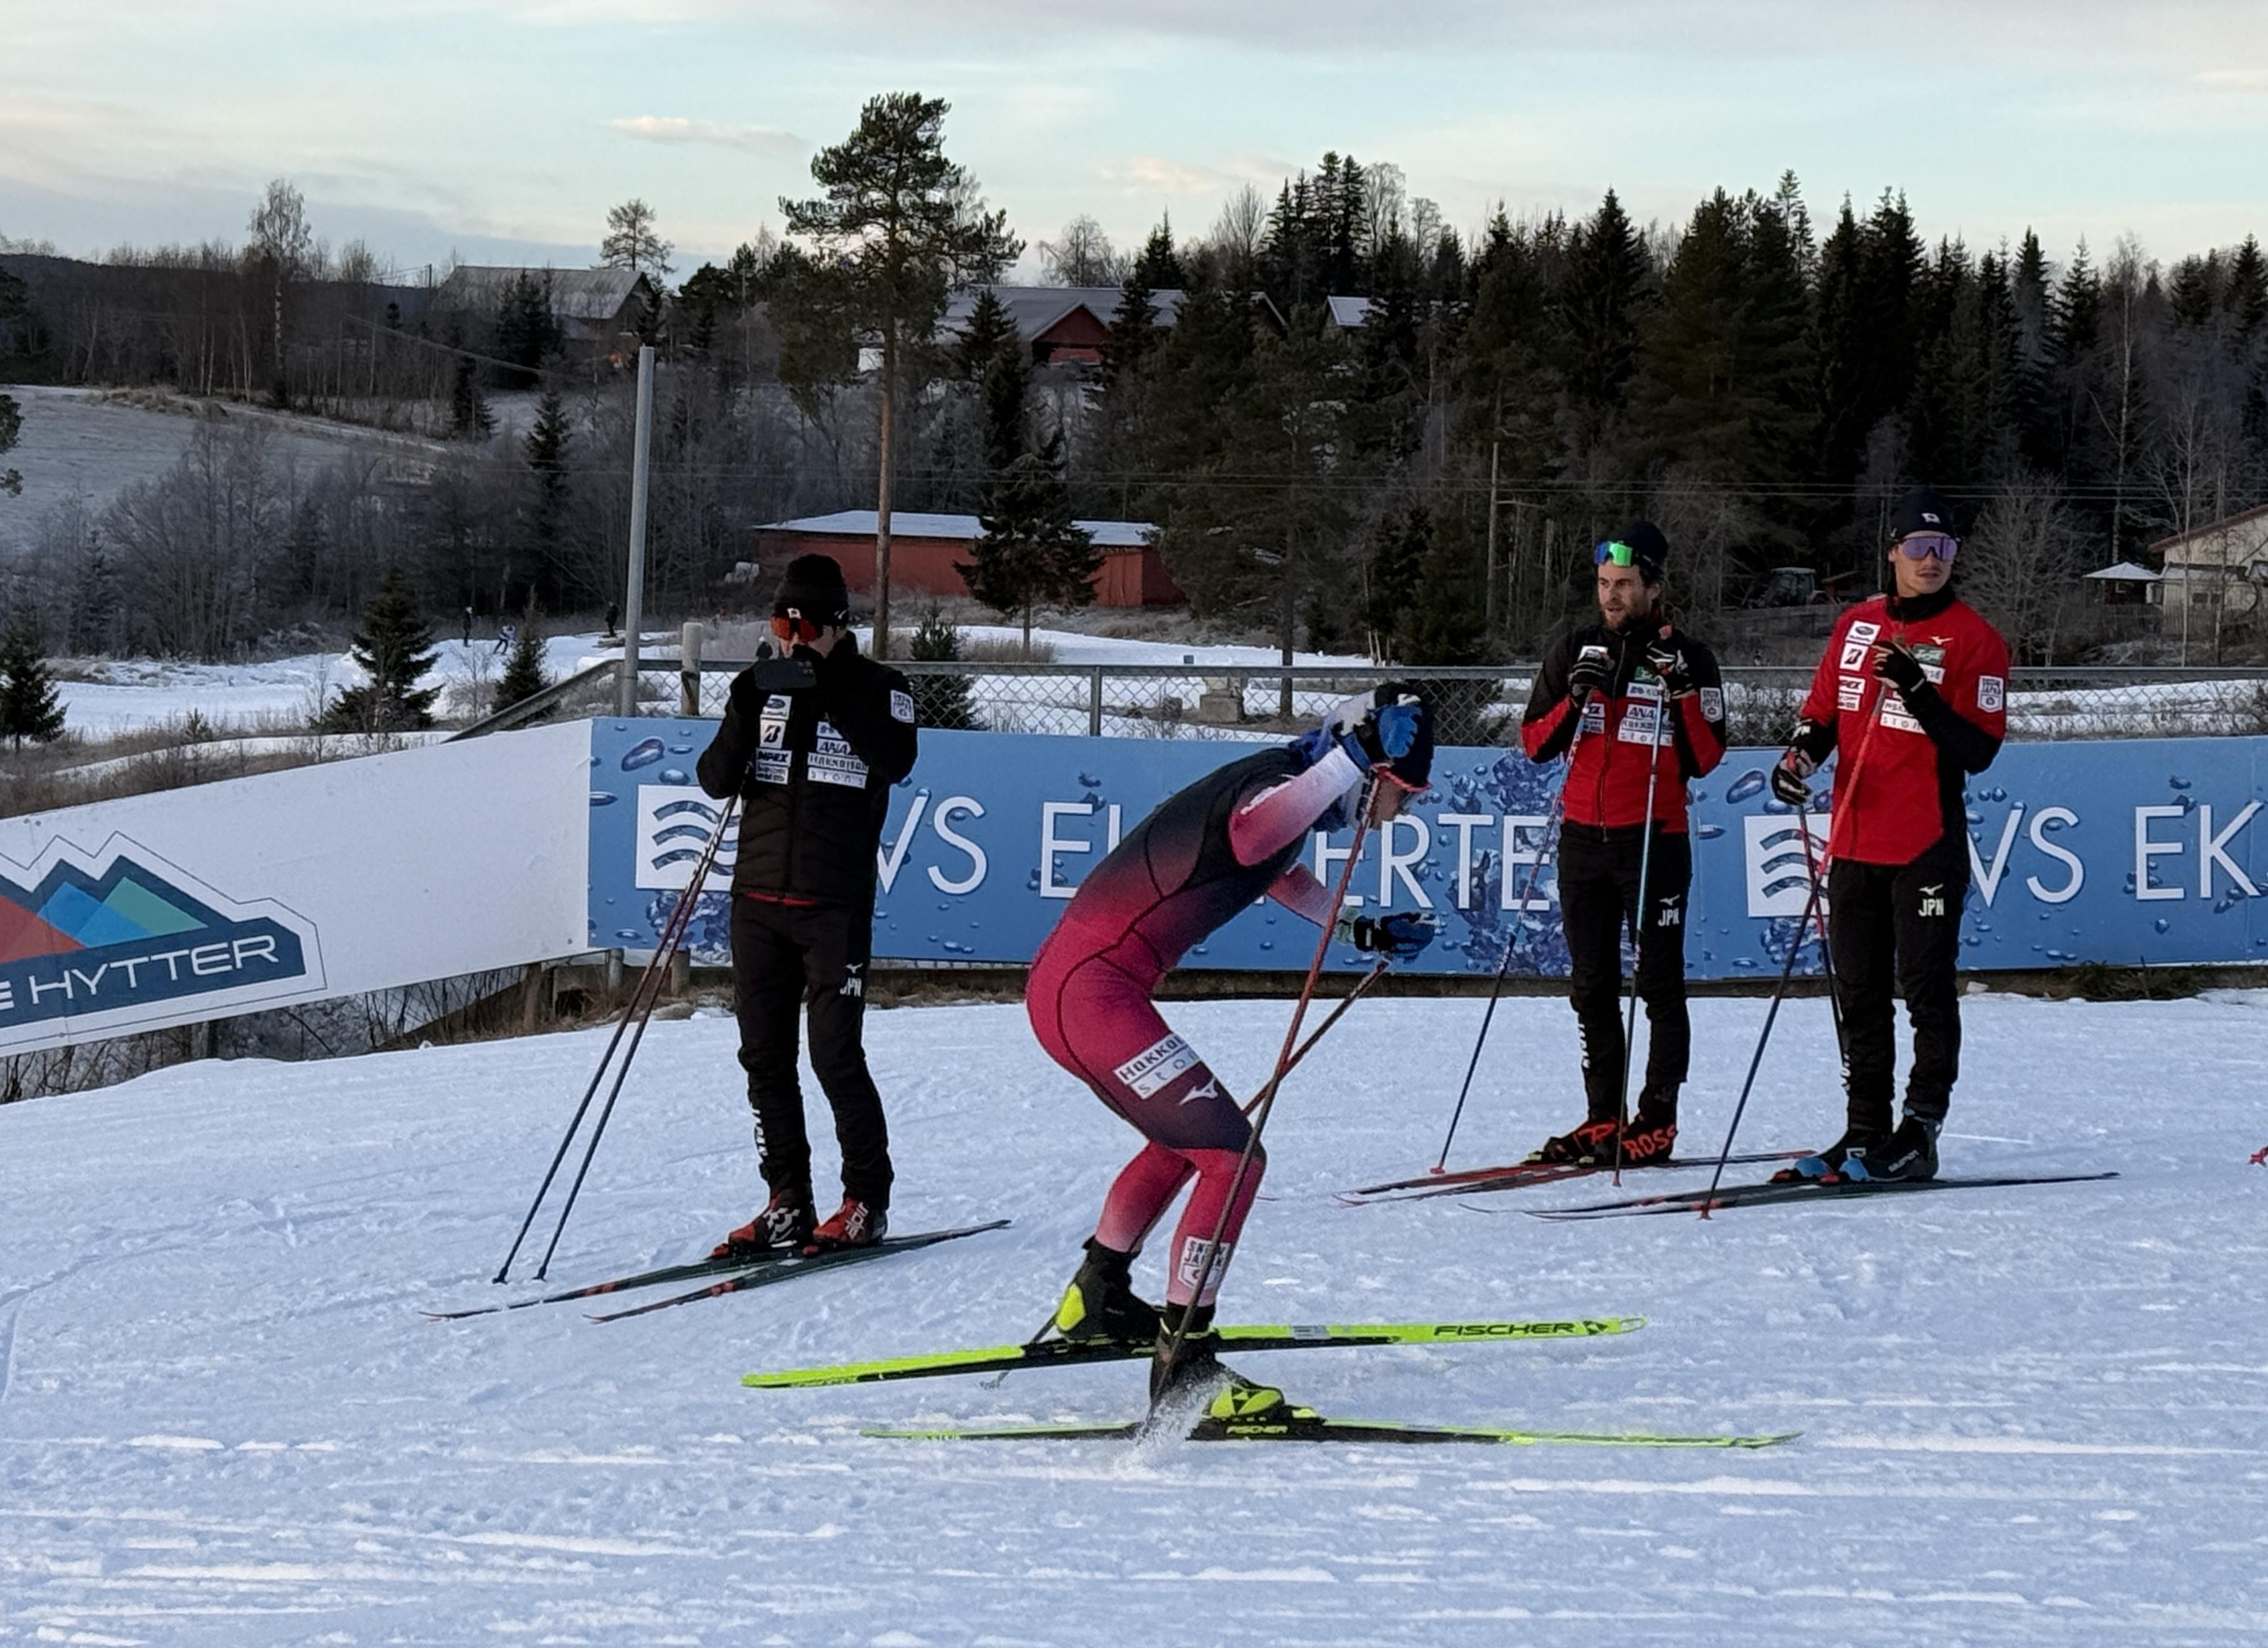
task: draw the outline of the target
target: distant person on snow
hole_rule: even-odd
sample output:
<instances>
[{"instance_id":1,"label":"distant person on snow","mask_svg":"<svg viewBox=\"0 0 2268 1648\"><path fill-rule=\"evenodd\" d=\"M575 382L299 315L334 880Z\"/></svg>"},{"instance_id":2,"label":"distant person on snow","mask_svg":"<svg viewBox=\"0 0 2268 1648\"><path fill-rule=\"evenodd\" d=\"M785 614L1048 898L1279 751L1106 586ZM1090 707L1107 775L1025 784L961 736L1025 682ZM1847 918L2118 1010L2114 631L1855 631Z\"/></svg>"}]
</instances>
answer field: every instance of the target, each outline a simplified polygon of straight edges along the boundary
<instances>
[{"instance_id":1,"label":"distant person on snow","mask_svg":"<svg viewBox=\"0 0 2268 1648\"><path fill-rule=\"evenodd\" d=\"M517 627L511 623L502 623L499 628L493 651L497 653L508 653L517 643Z\"/></svg>"},{"instance_id":2,"label":"distant person on snow","mask_svg":"<svg viewBox=\"0 0 2268 1648\"><path fill-rule=\"evenodd\" d=\"M1964 784L1994 761L2005 735L2008 648L1998 630L1952 591L1955 519L1945 498L1925 486L1909 493L1894 513L1888 557L1893 590L1845 611L1833 630L1788 748L1772 774L1773 794L1793 806L1808 803L1808 780L1839 747L1827 851L1828 937L1844 1023L1847 1129L1834 1144L1774 1176L1778 1179L1929 1180L1938 1170L1936 1143L1957 1077L1961 1034L1956 975L1960 922L1970 877ZM1893 988L1904 997L1915 1041L1902 1120L1892 1129L1896 1049Z\"/></svg>"},{"instance_id":3,"label":"distant person on snow","mask_svg":"<svg viewBox=\"0 0 2268 1648\"><path fill-rule=\"evenodd\" d=\"M1421 699L1392 684L1342 703L1310 734L1226 764L1161 803L1089 872L1035 956L1027 978L1027 1007L1035 1033L1049 1054L1149 1141L1112 1183L1083 1263L1064 1296L1052 1326L1067 1338L1167 1342L1187 1323L1174 1366L1152 1368L1152 1393L1221 1376L1212 1320L1219 1263L1200 1298L1196 1284L1251 1131L1246 1117L1194 1048L1165 1024L1152 999L1158 984L1186 952L1264 895L1321 925L1336 917L1333 894L1298 862L1313 830L1344 828L1365 805L1376 822L1398 814L1406 795L1427 788L1433 746L1432 715ZM1193 1174L1197 1182L1169 1248L1164 1312L1134 1295L1130 1269L1146 1236ZM1341 919L1337 933L1358 948L1407 958L1423 951L1433 932L1422 915ZM1237 1239L1265 1165L1256 1150L1223 1232L1224 1255ZM1281 1394L1238 1381L1244 1413Z\"/></svg>"},{"instance_id":4,"label":"distant person on snow","mask_svg":"<svg viewBox=\"0 0 2268 1648\"><path fill-rule=\"evenodd\" d=\"M1542 662L1522 722L1523 748L1538 763L1575 750L1564 785L1557 866L1558 895L1571 965L1570 996L1579 1020L1587 1118L1569 1133L1549 1139L1530 1160L1575 1165L1650 1164L1668 1159L1676 1138L1679 1094L1688 1072L1690 1037L1685 975L1685 908L1692 874L1686 782L1713 771L1725 754L1725 706L1719 664L1711 650L1666 621L1661 607L1667 540L1653 523L1635 519L1595 549L1598 621L1573 629ZM1637 936L1636 989L1646 1005L1650 1044L1635 1117L1624 1116L1626 1049L1621 1002L1624 933Z\"/></svg>"},{"instance_id":5,"label":"distant person on snow","mask_svg":"<svg viewBox=\"0 0 2268 1648\"><path fill-rule=\"evenodd\" d=\"M849 594L838 563L825 555L804 555L788 565L770 624L789 656L812 664L814 684L788 692L770 691L746 670L734 679L724 722L697 765L698 782L710 797L742 796L730 926L740 1047L769 1203L753 1221L730 1233L713 1257L759 1257L774 1251L869 1246L884 1236L894 1175L881 1100L863 1053L863 1018L874 901L877 849L892 786L911 771L917 754L916 710L904 676L861 654L849 629ZM815 1223L810 1149L797 1069L799 1008L808 1015L811 1063L833 1110L842 1160L843 1202L826 1222Z\"/></svg>"}]
</instances>

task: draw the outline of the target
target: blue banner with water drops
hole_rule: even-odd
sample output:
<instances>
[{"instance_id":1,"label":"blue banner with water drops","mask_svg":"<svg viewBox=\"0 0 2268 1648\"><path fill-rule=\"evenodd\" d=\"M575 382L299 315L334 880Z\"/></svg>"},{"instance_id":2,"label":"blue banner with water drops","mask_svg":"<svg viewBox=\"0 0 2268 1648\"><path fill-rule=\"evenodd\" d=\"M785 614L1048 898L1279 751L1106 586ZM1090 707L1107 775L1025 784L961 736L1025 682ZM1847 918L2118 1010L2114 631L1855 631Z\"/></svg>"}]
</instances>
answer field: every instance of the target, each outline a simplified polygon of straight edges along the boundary
<instances>
[{"instance_id":1,"label":"blue banner with water drops","mask_svg":"<svg viewBox=\"0 0 2268 1648\"><path fill-rule=\"evenodd\" d=\"M2268 841L2262 814L2268 738L2012 744L1967 792L1971 877L1963 920L1963 966L1975 971L2109 964L2230 963L2268 958ZM912 776L894 790L878 857L874 953L879 960L1019 964L1027 961L1086 872L1134 823L1171 792L1250 747L1230 742L931 732ZM1434 790L1364 845L1349 904L1370 911L1431 909L1442 919L1440 938L1409 971L1489 974L1506 958L1519 975L1565 975L1548 825L1560 772L1505 748L1448 747L1437 753ZM650 953L722 813L694 784L693 768L715 722L640 720L592 722L590 935L593 947ZM1799 969L1817 970L1816 937L1800 931L1808 880L1798 820L1766 788L1772 751L1734 750L1712 776L1690 786L1696 870L1688 917L1688 972L1703 980L1773 975L1800 940ZM1191 967L1305 969L1315 930L1293 914L1265 902L1246 912L1185 959ZM727 897L734 852L728 840L699 903L689 941L702 962L728 960ZM1328 881L1344 868L1349 835L1312 838L1307 863ZM1329 965L1359 971L1367 959L1335 945ZM1828 793L1831 765L1814 789Z\"/></svg>"}]
</instances>

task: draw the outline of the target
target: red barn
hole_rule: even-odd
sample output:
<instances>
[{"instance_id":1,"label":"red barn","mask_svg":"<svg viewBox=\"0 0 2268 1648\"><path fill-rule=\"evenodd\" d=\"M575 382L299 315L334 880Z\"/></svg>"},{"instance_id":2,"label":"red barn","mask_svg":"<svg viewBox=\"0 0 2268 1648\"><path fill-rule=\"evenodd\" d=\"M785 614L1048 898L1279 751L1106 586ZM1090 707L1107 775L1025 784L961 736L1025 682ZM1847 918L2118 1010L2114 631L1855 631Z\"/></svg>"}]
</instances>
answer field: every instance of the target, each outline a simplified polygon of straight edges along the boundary
<instances>
[{"instance_id":1,"label":"red barn","mask_svg":"<svg viewBox=\"0 0 2268 1648\"><path fill-rule=\"evenodd\" d=\"M894 592L959 597L968 592L958 566L971 560L982 527L976 515L894 511L892 537L892 582ZM1155 543L1156 528L1146 523L1084 519L1076 523L1090 533L1104 558L1094 580L1097 605L1115 607L1181 605L1187 600L1167 573ZM774 523L756 529L757 560L768 570L777 570L796 555L816 552L832 555L841 565L853 592L871 592L874 581L876 511L853 510Z\"/></svg>"}]
</instances>

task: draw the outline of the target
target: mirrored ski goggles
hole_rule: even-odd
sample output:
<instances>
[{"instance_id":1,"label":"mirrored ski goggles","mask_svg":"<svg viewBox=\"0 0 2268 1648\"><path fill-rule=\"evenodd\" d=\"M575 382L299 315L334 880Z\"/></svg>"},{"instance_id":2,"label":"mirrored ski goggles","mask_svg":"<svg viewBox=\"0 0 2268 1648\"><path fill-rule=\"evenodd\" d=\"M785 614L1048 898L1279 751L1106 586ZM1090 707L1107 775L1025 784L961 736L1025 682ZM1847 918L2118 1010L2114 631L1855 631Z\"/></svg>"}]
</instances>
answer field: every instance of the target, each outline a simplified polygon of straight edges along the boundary
<instances>
[{"instance_id":1,"label":"mirrored ski goggles","mask_svg":"<svg viewBox=\"0 0 2268 1648\"><path fill-rule=\"evenodd\" d=\"M776 612L770 621L771 629L776 637L784 642L806 644L815 641L821 633L821 626L804 617L798 612Z\"/></svg>"},{"instance_id":2,"label":"mirrored ski goggles","mask_svg":"<svg viewBox=\"0 0 2268 1648\"><path fill-rule=\"evenodd\" d=\"M1617 541L1603 541L1595 546L1594 564L1604 565L1610 563L1623 567L1628 567L1638 564L1638 553L1631 546Z\"/></svg>"},{"instance_id":3,"label":"mirrored ski goggles","mask_svg":"<svg viewBox=\"0 0 2268 1648\"><path fill-rule=\"evenodd\" d=\"M1933 555L1948 564L1955 559L1959 541L1951 535L1940 533L1916 533L1903 538L1897 547L1905 558L1918 562Z\"/></svg>"}]
</instances>

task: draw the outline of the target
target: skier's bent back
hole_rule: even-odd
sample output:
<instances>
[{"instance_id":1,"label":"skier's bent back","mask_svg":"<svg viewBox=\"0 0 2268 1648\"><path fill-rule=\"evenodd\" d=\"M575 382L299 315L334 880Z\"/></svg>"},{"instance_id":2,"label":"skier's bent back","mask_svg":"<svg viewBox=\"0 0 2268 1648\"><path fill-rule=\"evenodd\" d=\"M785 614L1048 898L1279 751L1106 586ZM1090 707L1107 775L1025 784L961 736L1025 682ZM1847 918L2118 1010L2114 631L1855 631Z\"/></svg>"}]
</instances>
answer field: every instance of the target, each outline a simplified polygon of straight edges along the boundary
<instances>
[{"instance_id":1,"label":"skier's bent back","mask_svg":"<svg viewBox=\"0 0 2268 1648\"><path fill-rule=\"evenodd\" d=\"M1343 703L1310 734L1226 764L1171 797L1134 828L1086 879L1033 962L1027 988L1027 1008L1042 1045L1148 1141L1113 1182L1081 1268L1066 1291L1054 1326L1070 1338L1182 1339L1174 1364L1153 1369L1153 1399L1171 1386L1217 1376L1212 1295L1224 1266L1216 1260L1201 1297L1197 1286L1214 1229L1222 1227L1223 1260L1238 1237L1265 1165L1256 1150L1239 1186L1236 1168L1252 1133L1247 1118L1200 1056L1160 1016L1152 995L1186 952L1264 895L1322 925L1336 916L1332 894L1298 861L1311 830L1339 828L1365 804L1375 822L1395 815L1407 795L1428 786L1432 743L1431 712L1415 695L1392 685ZM1192 1174L1197 1182L1170 1247L1166 1310L1162 1313L1133 1294L1130 1264L1148 1233ZM1412 955L1431 941L1432 928L1416 914L1341 922L1342 936L1360 948Z\"/></svg>"}]
</instances>

